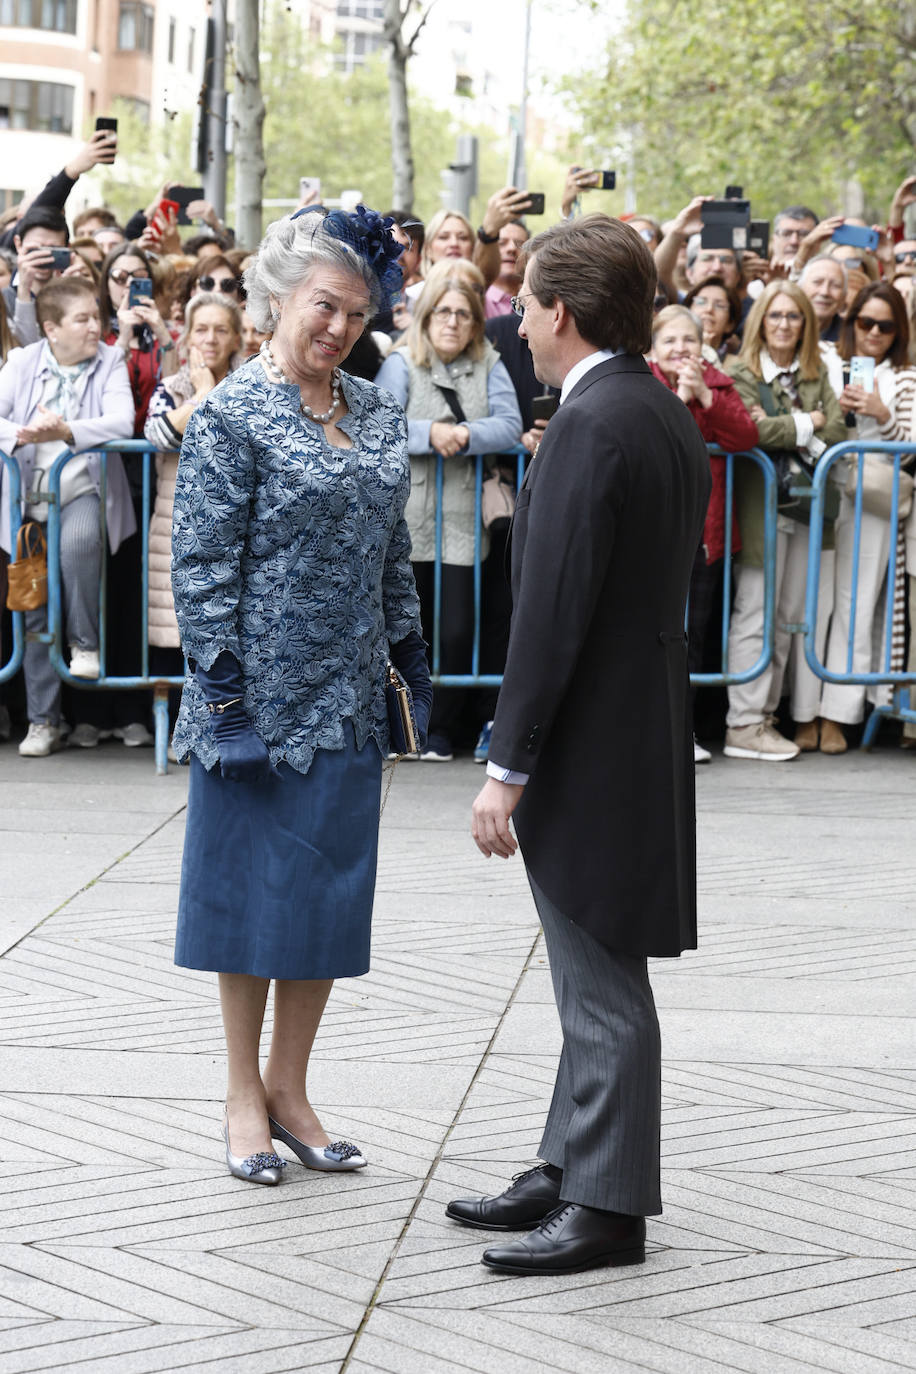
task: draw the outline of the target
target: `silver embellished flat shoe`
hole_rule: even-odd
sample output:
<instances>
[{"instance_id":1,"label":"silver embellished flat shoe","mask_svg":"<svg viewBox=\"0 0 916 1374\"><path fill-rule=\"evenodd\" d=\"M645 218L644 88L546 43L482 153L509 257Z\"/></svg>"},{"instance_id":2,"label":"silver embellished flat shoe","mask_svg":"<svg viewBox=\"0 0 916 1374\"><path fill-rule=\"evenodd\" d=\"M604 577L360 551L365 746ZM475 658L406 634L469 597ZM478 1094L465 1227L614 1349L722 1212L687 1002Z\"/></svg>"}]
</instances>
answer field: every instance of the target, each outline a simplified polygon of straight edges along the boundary
<instances>
[{"instance_id":1,"label":"silver embellished flat shoe","mask_svg":"<svg viewBox=\"0 0 916 1374\"><path fill-rule=\"evenodd\" d=\"M280 1183L282 1172L287 1162L273 1151L262 1151L244 1158L236 1156L230 1150L228 1131L228 1123L223 1124L223 1133L226 1149L226 1162L230 1172L235 1177L255 1183L274 1186Z\"/></svg>"},{"instance_id":2,"label":"silver embellished flat shoe","mask_svg":"<svg viewBox=\"0 0 916 1374\"><path fill-rule=\"evenodd\" d=\"M352 1171L366 1166L367 1162L359 1148L350 1142L342 1141L333 1142L324 1147L311 1147L302 1142L269 1116L269 1126L272 1137L285 1143L307 1168L324 1171Z\"/></svg>"}]
</instances>

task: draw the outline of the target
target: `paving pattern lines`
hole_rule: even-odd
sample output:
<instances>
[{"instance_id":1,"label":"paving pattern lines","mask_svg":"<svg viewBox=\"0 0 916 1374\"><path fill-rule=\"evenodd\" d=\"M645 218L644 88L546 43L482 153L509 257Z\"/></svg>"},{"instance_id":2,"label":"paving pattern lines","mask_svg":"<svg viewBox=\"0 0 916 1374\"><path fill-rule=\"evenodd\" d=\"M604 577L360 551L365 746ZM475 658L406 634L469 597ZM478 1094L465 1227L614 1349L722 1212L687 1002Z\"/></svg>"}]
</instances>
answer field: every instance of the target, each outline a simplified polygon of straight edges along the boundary
<instances>
[{"instance_id":1,"label":"paving pattern lines","mask_svg":"<svg viewBox=\"0 0 916 1374\"><path fill-rule=\"evenodd\" d=\"M851 1104L866 1110L916 1112L916 1069L884 1069L871 1065L826 1067L794 1064L770 1064L664 1059L663 1064L663 1093L693 1105L716 1102L779 1107L802 1108L807 1106L848 1110Z\"/></svg>"},{"instance_id":2,"label":"paving pattern lines","mask_svg":"<svg viewBox=\"0 0 916 1374\"><path fill-rule=\"evenodd\" d=\"M217 1323L196 1326L188 1325L84 1322L48 1319L37 1324L30 1321L5 1330L0 1322L0 1369L5 1374L31 1374L72 1368L90 1374L164 1374L170 1371L193 1370L195 1374L284 1374L306 1369L312 1374L338 1374L351 1340L350 1332L314 1335L300 1329L220 1327Z\"/></svg>"},{"instance_id":3,"label":"paving pattern lines","mask_svg":"<svg viewBox=\"0 0 916 1374\"><path fill-rule=\"evenodd\" d=\"M700 950L686 952L679 961L651 960L649 973L654 983L668 975L683 978L688 974L706 973L721 976L751 978L756 982L768 976L790 980L837 979L845 984L893 977L895 982L916 973L916 937L910 927L887 927L863 932L859 927L831 924L830 928L785 924L761 926L746 922L704 922Z\"/></svg>"},{"instance_id":4,"label":"paving pattern lines","mask_svg":"<svg viewBox=\"0 0 916 1374\"><path fill-rule=\"evenodd\" d=\"M787 858L781 845L778 853L762 853L750 860L746 855L729 859L721 858L708 869L704 860L698 879L698 900L702 906L703 898L720 892L732 898L747 894L776 898L835 901L856 898L876 900L875 877L872 865L863 865L861 859L834 854L827 857L822 852L813 854L806 848L805 852ZM906 857L884 858L880 863L880 900L912 896L912 866Z\"/></svg>"},{"instance_id":5,"label":"paving pattern lines","mask_svg":"<svg viewBox=\"0 0 916 1374\"><path fill-rule=\"evenodd\" d=\"M854 1349L779 1326L752 1324L703 1325L692 1320L665 1321L608 1319L585 1312L574 1316L494 1311L456 1312L443 1309L406 1312L381 1306L375 1309L348 1368L348 1374L515 1374L639 1374L805 1374L902 1374L912 1368L902 1342L874 1340L868 1332L853 1332Z\"/></svg>"}]
</instances>

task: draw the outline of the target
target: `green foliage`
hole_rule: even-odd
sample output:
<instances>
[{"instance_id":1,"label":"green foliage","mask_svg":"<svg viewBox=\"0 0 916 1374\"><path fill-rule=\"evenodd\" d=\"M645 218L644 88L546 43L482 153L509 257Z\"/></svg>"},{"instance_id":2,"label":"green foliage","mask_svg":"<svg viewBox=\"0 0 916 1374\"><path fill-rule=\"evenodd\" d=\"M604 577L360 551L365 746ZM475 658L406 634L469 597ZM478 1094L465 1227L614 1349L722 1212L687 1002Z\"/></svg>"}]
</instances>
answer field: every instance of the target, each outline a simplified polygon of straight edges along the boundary
<instances>
[{"instance_id":1,"label":"green foliage","mask_svg":"<svg viewBox=\"0 0 916 1374\"><path fill-rule=\"evenodd\" d=\"M916 138L916 34L911 0L856 0L856 5L816 4L811 0L772 0L765 6L725 0L630 0L628 15L609 48L606 65L598 76L567 82L567 88L592 143L615 151L618 167L629 166L639 208L663 217L674 213L696 193L721 194L727 182L743 184L757 216L768 216L789 203L808 202L823 214L843 209L843 184L855 178L865 191L868 216L883 220L894 188L913 169Z\"/></svg>"}]
</instances>

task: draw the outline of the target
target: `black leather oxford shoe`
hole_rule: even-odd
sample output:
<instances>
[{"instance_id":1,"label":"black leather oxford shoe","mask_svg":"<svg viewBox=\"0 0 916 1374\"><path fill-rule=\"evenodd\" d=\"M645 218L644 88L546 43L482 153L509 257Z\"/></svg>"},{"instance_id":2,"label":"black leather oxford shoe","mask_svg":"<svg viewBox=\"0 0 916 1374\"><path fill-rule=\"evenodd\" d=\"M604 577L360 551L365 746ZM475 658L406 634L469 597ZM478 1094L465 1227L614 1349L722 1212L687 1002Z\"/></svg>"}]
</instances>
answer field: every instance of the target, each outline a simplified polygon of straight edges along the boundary
<instances>
[{"instance_id":1,"label":"black leather oxford shoe","mask_svg":"<svg viewBox=\"0 0 916 1374\"><path fill-rule=\"evenodd\" d=\"M499 1272L523 1275L562 1275L600 1267L643 1263L645 1259L645 1218L602 1211L573 1203L564 1203L557 1207L530 1235L503 1246L490 1248L483 1253L482 1263Z\"/></svg>"},{"instance_id":2,"label":"black leather oxford shoe","mask_svg":"<svg viewBox=\"0 0 916 1374\"><path fill-rule=\"evenodd\" d=\"M468 1226L491 1231L508 1231L527 1230L538 1226L545 1217L556 1208L559 1201L562 1171L554 1166L545 1164L517 1175L507 1190L498 1196L454 1200L446 1207L446 1216Z\"/></svg>"}]
</instances>

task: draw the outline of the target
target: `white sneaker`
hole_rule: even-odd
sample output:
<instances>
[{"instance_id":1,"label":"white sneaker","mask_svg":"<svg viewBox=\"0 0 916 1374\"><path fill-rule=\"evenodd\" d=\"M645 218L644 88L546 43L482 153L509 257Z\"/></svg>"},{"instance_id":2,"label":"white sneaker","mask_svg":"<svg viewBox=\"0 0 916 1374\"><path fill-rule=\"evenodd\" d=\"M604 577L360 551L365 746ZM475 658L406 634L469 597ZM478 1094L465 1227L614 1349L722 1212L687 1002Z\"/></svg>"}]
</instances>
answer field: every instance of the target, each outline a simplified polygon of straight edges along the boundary
<instances>
[{"instance_id":1,"label":"white sneaker","mask_svg":"<svg viewBox=\"0 0 916 1374\"><path fill-rule=\"evenodd\" d=\"M695 735L693 740L694 758L695 765L707 763L711 762L711 752L706 750L697 740Z\"/></svg>"},{"instance_id":2,"label":"white sneaker","mask_svg":"<svg viewBox=\"0 0 916 1374\"><path fill-rule=\"evenodd\" d=\"M154 737L147 727L140 722L133 722L127 726L115 728L112 733L128 747L151 746L154 742Z\"/></svg>"},{"instance_id":3,"label":"white sneaker","mask_svg":"<svg viewBox=\"0 0 916 1374\"><path fill-rule=\"evenodd\" d=\"M92 748L97 746L100 741L110 738L112 732L98 728L88 723L80 723L70 732L69 743L82 748Z\"/></svg>"},{"instance_id":4,"label":"white sneaker","mask_svg":"<svg viewBox=\"0 0 916 1374\"><path fill-rule=\"evenodd\" d=\"M61 749L63 745L60 728L45 722L39 723L30 723L26 737L19 743L19 754L24 757L44 757Z\"/></svg>"},{"instance_id":5,"label":"white sneaker","mask_svg":"<svg viewBox=\"0 0 916 1374\"><path fill-rule=\"evenodd\" d=\"M70 645L70 661L69 670L72 676L87 679L98 679L100 672L100 662L98 650L84 649Z\"/></svg>"},{"instance_id":6,"label":"white sneaker","mask_svg":"<svg viewBox=\"0 0 916 1374\"><path fill-rule=\"evenodd\" d=\"M784 737L771 725L766 720L744 726L727 729L724 752L727 757L750 759L765 761L788 761L797 757L800 751L798 746Z\"/></svg>"}]
</instances>

